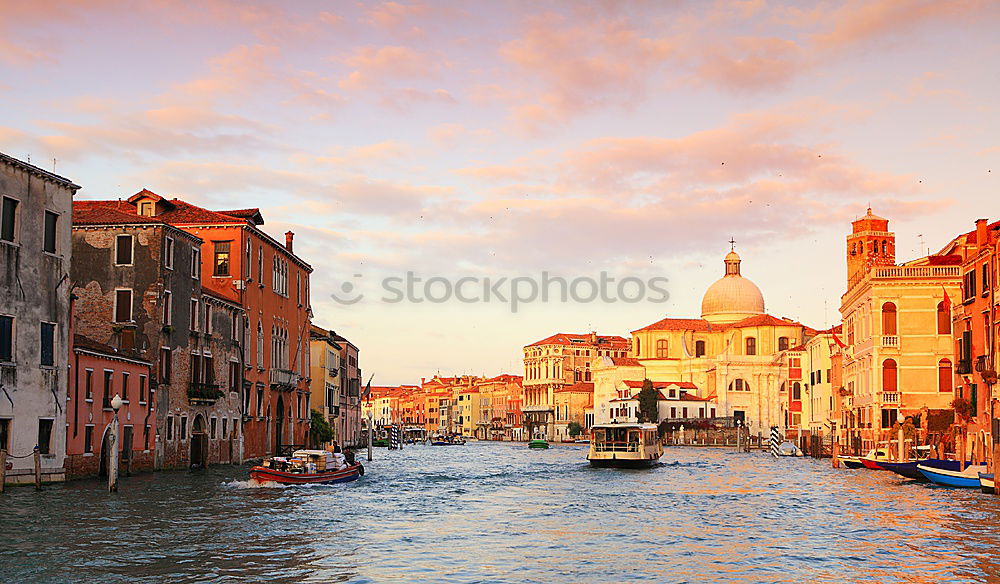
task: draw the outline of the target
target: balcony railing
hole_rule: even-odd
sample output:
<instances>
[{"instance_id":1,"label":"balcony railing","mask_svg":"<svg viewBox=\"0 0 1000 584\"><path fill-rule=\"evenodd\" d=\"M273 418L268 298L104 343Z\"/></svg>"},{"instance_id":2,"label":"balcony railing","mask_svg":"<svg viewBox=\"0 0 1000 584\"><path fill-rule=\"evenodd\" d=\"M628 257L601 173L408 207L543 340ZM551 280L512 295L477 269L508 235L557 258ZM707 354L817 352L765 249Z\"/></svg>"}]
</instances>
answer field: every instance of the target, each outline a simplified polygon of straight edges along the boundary
<instances>
[{"instance_id":1,"label":"balcony railing","mask_svg":"<svg viewBox=\"0 0 1000 584\"><path fill-rule=\"evenodd\" d=\"M895 335L882 335L882 347L886 347L899 348L899 337Z\"/></svg>"},{"instance_id":2,"label":"balcony railing","mask_svg":"<svg viewBox=\"0 0 1000 584\"><path fill-rule=\"evenodd\" d=\"M904 279L937 278L957 278L961 276L961 266L876 266L869 272L860 272L850 279L848 283L848 291L852 289L870 276L873 279Z\"/></svg>"},{"instance_id":3,"label":"balcony railing","mask_svg":"<svg viewBox=\"0 0 1000 584\"><path fill-rule=\"evenodd\" d=\"M595 452L638 452L639 446L639 442L617 442L610 441L606 442L594 442L594 448Z\"/></svg>"},{"instance_id":4,"label":"balcony railing","mask_svg":"<svg viewBox=\"0 0 1000 584\"><path fill-rule=\"evenodd\" d=\"M286 391L294 390L298 384L299 378L298 374L289 370L271 368L269 377L270 385L275 389Z\"/></svg>"},{"instance_id":5,"label":"balcony railing","mask_svg":"<svg viewBox=\"0 0 1000 584\"><path fill-rule=\"evenodd\" d=\"M188 387L187 393L190 405L213 405L217 399L223 397L224 393L218 384L211 383L191 382Z\"/></svg>"},{"instance_id":6,"label":"balcony railing","mask_svg":"<svg viewBox=\"0 0 1000 584\"><path fill-rule=\"evenodd\" d=\"M900 396L899 392L883 392L882 396L882 400L884 404L900 404Z\"/></svg>"},{"instance_id":7,"label":"balcony railing","mask_svg":"<svg viewBox=\"0 0 1000 584\"><path fill-rule=\"evenodd\" d=\"M522 412L553 412L553 406L549 405L524 405L520 408Z\"/></svg>"}]
</instances>

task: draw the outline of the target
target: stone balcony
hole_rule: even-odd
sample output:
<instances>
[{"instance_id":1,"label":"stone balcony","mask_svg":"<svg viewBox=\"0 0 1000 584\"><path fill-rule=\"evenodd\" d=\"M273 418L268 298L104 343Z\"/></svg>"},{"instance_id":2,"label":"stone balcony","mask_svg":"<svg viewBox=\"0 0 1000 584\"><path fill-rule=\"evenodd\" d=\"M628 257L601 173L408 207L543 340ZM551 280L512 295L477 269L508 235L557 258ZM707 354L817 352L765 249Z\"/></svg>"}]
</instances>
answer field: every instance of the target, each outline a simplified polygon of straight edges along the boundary
<instances>
[{"instance_id":1,"label":"stone balcony","mask_svg":"<svg viewBox=\"0 0 1000 584\"><path fill-rule=\"evenodd\" d=\"M272 388L282 391L292 391L297 387L299 380L299 375L292 371L283 369L271 368L269 375L269 380Z\"/></svg>"},{"instance_id":2,"label":"stone balcony","mask_svg":"<svg viewBox=\"0 0 1000 584\"><path fill-rule=\"evenodd\" d=\"M883 404L900 404L900 396L899 392L882 392L882 400Z\"/></svg>"},{"instance_id":3,"label":"stone balcony","mask_svg":"<svg viewBox=\"0 0 1000 584\"><path fill-rule=\"evenodd\" d=\"M884 348L899 348L899 337L895 335L883 335L882 337L881 346Z\"/></svg>"}]
</instances>

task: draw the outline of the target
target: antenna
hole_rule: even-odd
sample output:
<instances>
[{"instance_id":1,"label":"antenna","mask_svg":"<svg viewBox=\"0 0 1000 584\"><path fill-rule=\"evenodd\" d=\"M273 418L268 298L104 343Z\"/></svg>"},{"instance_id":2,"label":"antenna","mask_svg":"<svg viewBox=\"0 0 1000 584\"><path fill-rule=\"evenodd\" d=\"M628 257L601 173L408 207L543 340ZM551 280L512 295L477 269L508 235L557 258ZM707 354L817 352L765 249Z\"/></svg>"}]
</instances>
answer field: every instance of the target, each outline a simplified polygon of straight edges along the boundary
<instances>
[{"instance_id":1,"label":"antenna","mask_svg":"<svg viewBox=\"0 0 1000 584\"><path fill-rule=\"evenodd\" d=\"M57 159L54 157L53 156L52 163L52 170L54 174L56 171Z\"/></svg>"}]
</instances>

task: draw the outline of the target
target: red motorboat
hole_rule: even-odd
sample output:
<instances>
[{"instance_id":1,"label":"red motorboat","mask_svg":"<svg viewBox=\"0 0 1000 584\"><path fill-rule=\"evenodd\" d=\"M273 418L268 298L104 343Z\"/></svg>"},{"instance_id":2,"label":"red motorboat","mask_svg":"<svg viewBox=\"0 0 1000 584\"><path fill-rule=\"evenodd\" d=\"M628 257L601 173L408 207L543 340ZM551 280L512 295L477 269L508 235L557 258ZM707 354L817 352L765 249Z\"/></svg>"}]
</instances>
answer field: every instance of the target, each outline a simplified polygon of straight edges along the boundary
<instances>
[{"instance_id":1,"label":"red motorboat","mask_svg":"<svg viewBox=\"0 0 1000 584\"><path fill-rule=\"evenodd\" d=\"M250 478L259 482L273 482L292 485L307 484L334 484L354 481L364 474L364 466L358 463L342 465L344 458L342 454L335 454L319 450L300 450L293 453L292 458L272 457L264 460L262 464L251 468Z\"/></svg>"}]
</instances>

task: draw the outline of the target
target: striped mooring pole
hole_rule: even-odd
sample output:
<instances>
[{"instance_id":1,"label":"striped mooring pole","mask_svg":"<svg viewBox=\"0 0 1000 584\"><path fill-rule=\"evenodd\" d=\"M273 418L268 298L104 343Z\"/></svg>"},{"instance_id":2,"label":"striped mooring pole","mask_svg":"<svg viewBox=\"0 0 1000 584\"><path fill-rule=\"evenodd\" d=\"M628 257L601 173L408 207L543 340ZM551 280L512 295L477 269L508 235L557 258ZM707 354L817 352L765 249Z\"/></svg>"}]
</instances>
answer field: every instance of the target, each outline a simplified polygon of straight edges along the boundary
<instances>
[{"instance_id":1,"label":"striped mooring pole","mask_svg":"<svg viewBox=\"0 0 1000 584\"><path fill-rule=\"evenodd\" d=\"M770 432L770 451L773 457L779 457L779 448L781 441L780 431L778 426L772 426Z\"/></svg>"}]
</instances>

